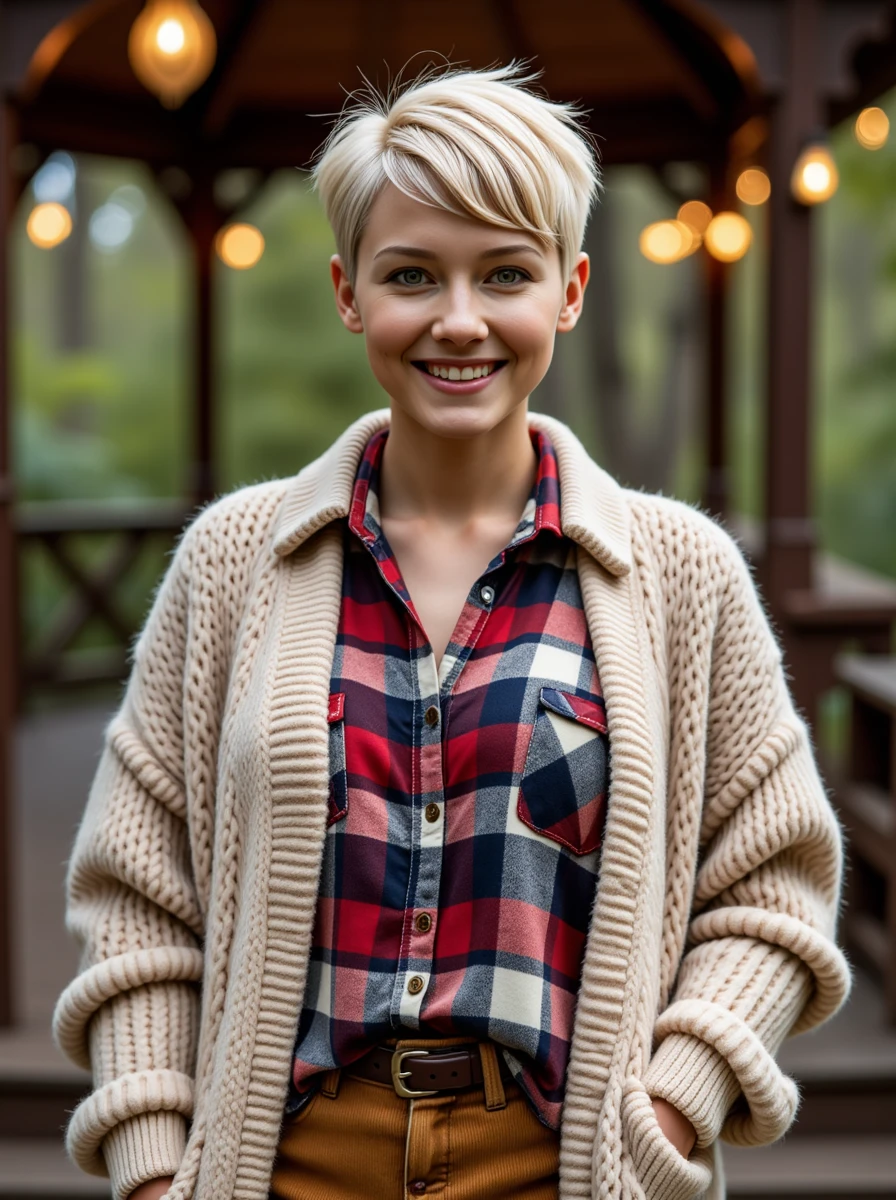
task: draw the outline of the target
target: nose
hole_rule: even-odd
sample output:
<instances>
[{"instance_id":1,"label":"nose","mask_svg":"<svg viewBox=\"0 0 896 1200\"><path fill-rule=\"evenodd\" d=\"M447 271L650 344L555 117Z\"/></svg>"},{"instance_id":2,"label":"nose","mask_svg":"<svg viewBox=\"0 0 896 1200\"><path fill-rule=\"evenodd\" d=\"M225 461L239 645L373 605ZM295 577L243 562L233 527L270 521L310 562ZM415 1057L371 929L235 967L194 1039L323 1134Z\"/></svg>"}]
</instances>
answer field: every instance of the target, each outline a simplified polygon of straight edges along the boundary
<instances>
[{"instance_id":1,"label":"nose","mask_svg":"<svg viewBox=\"0 0 896 1200\"><path fill-rule=\"evenodd\" d=\"M472 342L483 341L488 337L489 329L484 317L477 304L476 292L466 284L458 283L444 290L440 309L433 323L432 332L434 339L441 342L449 342L458 346L465 346Z\"/></svg>"}]
</instances>

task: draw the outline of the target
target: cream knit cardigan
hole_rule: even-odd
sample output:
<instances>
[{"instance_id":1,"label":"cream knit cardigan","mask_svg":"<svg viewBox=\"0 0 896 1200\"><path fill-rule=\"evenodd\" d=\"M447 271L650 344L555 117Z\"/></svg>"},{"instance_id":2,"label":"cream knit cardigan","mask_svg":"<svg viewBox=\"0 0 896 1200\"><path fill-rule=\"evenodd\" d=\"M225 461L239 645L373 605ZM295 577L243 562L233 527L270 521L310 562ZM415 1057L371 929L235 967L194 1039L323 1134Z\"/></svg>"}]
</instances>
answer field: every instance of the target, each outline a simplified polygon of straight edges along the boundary
<instances>
[{"instance_id":1,"label":"cream knit cardigan","mask_svg":"<svg viewBox=\"0 0 896 1200\"><path fill-rule=\"evenodd\" d=\"M293 477L245 487L212 503L185 529L134 650L132 671L120 709L111 721L69 867L68 925L84 947L81 972L59 1000L53 1024L58 1045L77 1063L93 1069L95 1089L75 1111L66 1134L69 1152L86 1172L110 1175L118 1199L147 1178L177 1173L168 1196L182 1200L265 1200L276 1148L308 962L327 810L328 762L327 699L340 604L342 545L337 518L346 516L356 467L369 436L390 420L385 409L356 421L323 456ZM776 644L740 553L723 529L683 503L622 489L592 461L565 424L531 413L530 422L553 438L560 466L563 531L577 542L581 591L605 695L612 753L612 779L599 884L587 941L561 1125L561 1196L670 1200L724 1196L717 1137L745 1146L770 1142L786 1132L797 1107L797 1090L772 1059L786 1034L807 1030L833 1014L848 993L849 971L833 940L842 861L839 829L815 767L805 725L793 710ZM663 1096L687 1115L698 1131L697 1147L687 1161L664 1139L649 1097Z\"/></svg>"}]
</instances>

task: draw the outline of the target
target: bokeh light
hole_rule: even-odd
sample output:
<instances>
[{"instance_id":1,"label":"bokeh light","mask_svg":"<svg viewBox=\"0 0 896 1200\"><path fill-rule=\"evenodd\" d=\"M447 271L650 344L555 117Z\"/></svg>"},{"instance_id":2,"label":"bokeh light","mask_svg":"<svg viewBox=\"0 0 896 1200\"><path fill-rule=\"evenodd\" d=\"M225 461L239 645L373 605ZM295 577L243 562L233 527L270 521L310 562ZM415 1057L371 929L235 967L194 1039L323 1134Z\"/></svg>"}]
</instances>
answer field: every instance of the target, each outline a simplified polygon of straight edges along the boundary
<instances>
[{"instance_id":1,"label":"bokeh light","mask_svg":"<svg viewBox=\"0 0 896 1200\"><path fill-rule=\"evenodd\" d=\"M62 204L51 201L36 205L29 215L26 227L27 235L33 244L43 249L50 249L65 241L71 233L73 225L71 214Z\"/></svg>"},{"instance_id":2,"label":"bokeh light","mask_svg":"<svg viewBox=\"0 0 896 1200\"><path fill-rule=\"evenodd\" d=\"M812 205L826 201L836 192L839 182L839 173L828 148L824 144L818 143L809 146L802 152L795 163L791 179L791 190L795 199L805 205Z\"/></svg>"},{"instance_id":3,"label":"bokeh light","mask_svg":"<svg viewBox=\"0 0 896 1200\"><path fill-rule=\"evenodd\" d=\"M698 248L701 240L699 234L682 220L666 220L649 224L642 232L639 239L640 252L650 261L666 265L680 261Z\"/></svg>"},{"instance_id":4,"label":"bokeh light","mask_svg":"<svg viewBox=\"0 0 896 1200\"><path fill-rule=\"evenodd\" d=\"M884 111L878 107L869 107L862 110L856 119L854 129L855 136L860 145L869 150L877 150L883 147L888 140L890 124L889 119Z\"/></svg>"},{"instance_id":5,"label":"bokeh light","mask_svg":"<svg viewBox=\"0 0 896 1200\"><path fill-rule=\"evenodd\" d=\"M704 242L708 251L719 261L730 263L738 260L745 255L752 241L752 230L748 221L737 212L723 212L716 215L710 223L704 236Z\"/></svg>"},{"instance_id":6,"label":"bokeh light","mask_svg":"<svg viewBox=\"0 0 896 1200\"><path fill-rule=\"evenodd\" d=\"M217 48L214 26L196 0L147 0L146 5L132 25L128 43L128 55L133 70L144 86L157 95L165 107L176 108L207 78L214 64Z\"/></svg>"},{"instance_id":7,"label":"bokeh light","mask_svg":"<svg viewBox=\"0 0 896 1200\"><path fill-rule=\"evenodd\" d=\"M262 256L265 244L264 238L259 229L251 224L239 223L225 227L219 234L216 243L217 252L222 261L228 266L235 269L247 269L255 266Z\"/></svg>"},{"instance_id":8,"label":"bokeh light","mask_svg":"<svg viewBox=\"0 0 896 1200\"><path fill-rule=\"evenodd\" d=\"M677 213L677 219L689 226L700 235L704 233L713 216L711 208L701 200L691 200L682 204Z\"/></svg>"},{"instance_id":9,"label":"bokeh light","mask_svg":"<svg viewBox=\"0 0 896 1200\"><path fill-rule=\"evenodd\" d=\"M743 203L753 206L764 204L769 198L771 193L771 183L768 175L762 168L752 167L744 170L739 174L735 188L737 196Z\"/></svg>"}]
</instances>

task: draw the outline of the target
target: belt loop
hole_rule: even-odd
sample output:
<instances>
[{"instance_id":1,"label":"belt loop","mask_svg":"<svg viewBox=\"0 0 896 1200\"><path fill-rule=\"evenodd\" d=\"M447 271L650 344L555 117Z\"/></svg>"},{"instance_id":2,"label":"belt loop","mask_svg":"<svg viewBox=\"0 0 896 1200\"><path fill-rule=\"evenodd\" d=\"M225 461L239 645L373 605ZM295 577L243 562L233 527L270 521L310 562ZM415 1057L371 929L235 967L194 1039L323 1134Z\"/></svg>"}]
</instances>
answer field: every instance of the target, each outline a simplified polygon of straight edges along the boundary
<instances>
[{"instance_id":1,"label":"belt loop","mask_svg":"<svg viewBox=\"0 0 896 1200\"><path fill-rule=\"evenodd\" d=\"M488 1112L506 1108L506 1098L494 1043L490 1041L481 1041L479 1045L485 1095L485 1106Z\"/></svg>"},{"instance_id":2,"label":"belt loop","mask_svg":"<svg viewBox=\"0 0 896 1200\"><path fill-rule=\"evenodd\" d=\"M341 1074L341 1070L337 1067L324 1073L321 1085L321 1091L322 1095L328 1098L333 1099L337 1098Z\"/></svg>"}]
</instances>

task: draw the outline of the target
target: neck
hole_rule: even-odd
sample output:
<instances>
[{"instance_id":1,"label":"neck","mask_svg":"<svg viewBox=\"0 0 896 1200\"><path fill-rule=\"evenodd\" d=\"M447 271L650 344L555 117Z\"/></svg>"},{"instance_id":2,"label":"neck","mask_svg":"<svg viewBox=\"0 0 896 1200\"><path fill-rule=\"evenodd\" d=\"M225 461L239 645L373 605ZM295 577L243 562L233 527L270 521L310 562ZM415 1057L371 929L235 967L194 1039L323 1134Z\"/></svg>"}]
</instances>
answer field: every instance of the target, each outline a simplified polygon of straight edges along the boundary
<instances>
[{"instance_id":1,"label":"neck","mask_svg":"<svg viewBox=\"0 0 896 1200\"><path fill-rule=\"evenodd\" d=\"M441 525L461 527L484 517L502 517L515 522L523 508L535 478L537 457L529 435L526 404L522 404L498 425L485 433L463 438L449 438L432 433L393 405L389 436L383 451L380 485L380 515L390 520L423 519Z\"/></svg>"}]
</instances>

